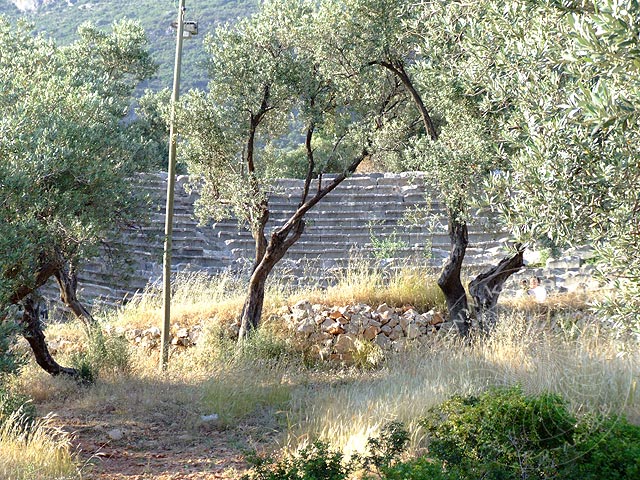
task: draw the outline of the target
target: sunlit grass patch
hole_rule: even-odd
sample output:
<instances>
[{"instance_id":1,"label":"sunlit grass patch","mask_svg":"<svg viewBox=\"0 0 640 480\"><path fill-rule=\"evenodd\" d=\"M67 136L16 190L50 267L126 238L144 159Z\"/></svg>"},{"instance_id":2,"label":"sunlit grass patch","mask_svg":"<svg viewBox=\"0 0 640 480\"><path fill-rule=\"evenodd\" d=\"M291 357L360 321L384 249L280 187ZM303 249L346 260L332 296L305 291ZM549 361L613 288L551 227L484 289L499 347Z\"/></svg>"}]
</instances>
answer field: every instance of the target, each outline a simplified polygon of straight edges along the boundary
<instances>
[{"instance_id":1,"label":"sunlit grass patch","mask_svg":"<svg viewBox=\"0 0 640 480\"><path fill-rule=\"evenodd\" d=\"M260 409L281 410L287 406L293 388L288 381L286 373L278 369L272 369L258 368L254 365L247 365L243 367L235 367L219 372L203 385L202 403L205 410L218 415L222 425L232 425L257 413Z\"/></svg>"},{"instance_id":2,"label":"sunlit grass patch","mask_svg":"<svg viewBox=\"0 0 640 480\"><path fill-rule=\"evenodd\" d=\"M427 410L454 394L477 394L492 386L520 385L527 394L557 393L567 399L575 413L594 412L622 413L632 420L640 420L640 401L636 393L637 381L640 375L640 354L599 333L596 326L585 330L577 337L559 332L554 333L529 323L525 316L514 315L503 320L490 339L478 339L470 344L454 339L434 337L431 342L414 350L391 356L383 368L372 377L364 375L354 381L342 382L320 388L312 386L297 390L293 396L290 417L291 428L285 443L291 449L312 439L319 438L347 451L359 451L367 438L375 434L380 427L390 421L402 421L410 430L412 451L420 451L423 434L418 422Z\"/></svg>"},{"instance_id":3,"label":"sunlit grass patch","mask_svg":"<svg viewBox=\"0 0 640 480\"><path fill-rule=\"evenodd\" d=\"M58 480L79 478L79 465L72 448L69 435L52 425L49 418L36 421L30 428L25 430L21 425L19 413L8 418L0 427L0 478L15 480Z\"/></svg>"},{"instance_id":4,"label":"sunlit grass patch","mask_svg":"<svg viewBox=\"0 0 640 480\"><path fill-rule=\"evenodd\" d=\"M344 305L360 303L376 306L385 303L389 305L398 307L409 305L421 311L426 311L434 307L444 309L444 298L436 282L434 274L430 269L423 267L404 267L385 273L379 268L375 268L367 260L353 260L347 269L336 273L336 283L326 288L315 288L303 290L294 295L289 299L290 303L300 299L305 299L311 302L329 305Z\"/></svg>"}]
</instances>

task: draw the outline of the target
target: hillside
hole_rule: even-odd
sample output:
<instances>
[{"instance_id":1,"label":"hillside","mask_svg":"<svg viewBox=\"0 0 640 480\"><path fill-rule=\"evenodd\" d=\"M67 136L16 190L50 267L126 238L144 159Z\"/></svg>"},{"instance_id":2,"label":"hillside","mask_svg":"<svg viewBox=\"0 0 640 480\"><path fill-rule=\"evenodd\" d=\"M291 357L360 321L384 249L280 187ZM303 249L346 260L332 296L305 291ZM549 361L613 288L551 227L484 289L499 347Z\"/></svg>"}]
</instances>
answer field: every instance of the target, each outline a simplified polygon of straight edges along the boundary
<instances>
[{"instance_id":1,"label":"hillside","mask_svg":"<svg viewBox=\"0 0 640 480\"><path fill-rule=\"evenodd\" d=\"M101 27L108 27L113 21L128 18L139 20L148 34L153 55L160 66L157 79L152 80L147 86L153 89L170 88L175 50L175 33L170 27L171 22L175 20L178 2L174 0L139 0L135 2L124 2L120 0L0 0L0 13L12 19L24 17L35 25L36 30L52 37L61 45L73 41L78 26L84 22L90 21ZM184 50L182 76L182 89L206 86L206 69L201 65L204 58L202 43L207 34L211 34L217 25L237 19L252 12L257 4L257 0L186 0L187 11L185 19L199 22L200 36L184 41Z\"/></svg>"}]
</instances>

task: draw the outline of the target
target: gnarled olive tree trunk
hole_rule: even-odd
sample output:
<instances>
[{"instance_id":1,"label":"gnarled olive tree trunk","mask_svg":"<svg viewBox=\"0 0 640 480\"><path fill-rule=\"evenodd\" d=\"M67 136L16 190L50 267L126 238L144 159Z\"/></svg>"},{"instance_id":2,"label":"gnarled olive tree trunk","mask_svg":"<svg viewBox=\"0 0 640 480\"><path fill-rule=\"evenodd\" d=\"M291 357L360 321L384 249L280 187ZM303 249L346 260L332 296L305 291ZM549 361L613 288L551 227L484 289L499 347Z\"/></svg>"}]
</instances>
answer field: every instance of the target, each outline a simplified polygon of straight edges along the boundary
<instances>
[{"instance_id":1,"label":"gnarled olive tree trunk","mask_svg":"<svg viewBox=\"0 0 640 480\"><path fill-rule=\"evenodd\" d=\"M48 373L54 376L65 374L74 377L79 377L78 371L72 368L63 367L56 362L50 353L47 345L40 318L40 313L41 305L32 295L28 295L22 302L23 312L21 323L23 337L27 340L34 354L35 359L39 366Z\"/></svg>"},{"instance_id":2,"label":"gnarled olive tree trunk","mask_svg":"<svg viewBox=\"0 0 640 480\"><path fill-rule=\"evenodd\" d=\"M256 260L250 281L246 298L240 319L240 328L238 341L242 342L250 332L258 327L262 313L266 281L277 262L281 260L291 246L295 244L302 234L305 226L304 217L309 210L353 173L362 161L369 154L366 150L352 162L344 172L333 179L330 183L323 187L321 175L318 179L317 191L311 195L310 188L314 168L313 153L311 146L311 138L313 131L312 126L307 133L307 154L309 158L309 167L302 194L302 199L297 209L283 225L275 229L267 242L265 232L266 222L269 217L268 213L262 216L262 222L256 232L259 232L259 236L254 235L256 242Z\"/></svg>"},{"instance_id":3,"label":"gnarled olive tree trunk","mask_svg":"<svg viewBox=\"0 0 640 480\"><path fill-rule=\"evenodd\" d=\"M266 282L268 277L276 263L283 258L287 251L300 237L304 230L304 221L300 219L292 232L279 229L273 233L260 262L254 269L249 283L247 295L243 308L240 321L239 341L242 341L249 333L257 328L261 319L264 300Z\"/></svg>"},{"instance_id":4,"label":"gnarled olive tree trunk","mask_svg":"<svg viewBox=\"0 0 640 480\"><path fill-rule=\"evenodd\" d=\"M445 297L450 317L456 326L459 333L463 336L467 336L470 328L470 321L468 304L466 292L461 281L461 270L468 243L468 229L466 223L456 220L456 216L450 212L449 215L449 233L451 244L451 251L437 282Z\"/></svg>"},{"instance_id":5,"label":"gnarled olive tree trunk","mask_svg":"<svg viewBox=\"0 0 640 480\"><path fill-rule=\"evenodd\" d=\"M90 329L96 327L97 323L89 311L77 298L77 276L75 266L65 264L55 272L55 276L60 292L60 299L71 311L71 312L83 322L86 328Z\"/></svg>"},{"instance_id":6,"label":"gnarled olive tree trunk","mask_svg":"<svg viewBox=\"0 0 640 480\"><path fill-rule=\"evenodd\" d=\"M37 297L36 290L47 282L53 275L56 279L60 290L60 297L63 303L91 329L97 323L88 310L77 300L77 277L75 269L71 263L65 260L62 254L57 251L47 254L42 254L39 268L34 272L31 282L18 286L9 298L9 303L22 306L23 312L20 322L23 336L29 344L40 367L48 373L55 376L63 374L78 378L80 374L77 370L59 365L53 358L48 348L41 319L42 306Z\"/></svg>"},{"instance_id":7,"label":"gnarled olive tree trunk","mask_svg":"<svg viewBox=\"0 0 640 480\"><path fill-rule=\"evenodd\" d=\"M500 261L499 264L484 272L479 275L469 283L469 292L473 300L474 306L474 315L481 333L490 333L493 329L497 321L497 313L496 309L498 298L507 279L522 268L524 264L523 253L524 255L524 247L517 243L515 254Z\"/></svg>"}]
</instances>

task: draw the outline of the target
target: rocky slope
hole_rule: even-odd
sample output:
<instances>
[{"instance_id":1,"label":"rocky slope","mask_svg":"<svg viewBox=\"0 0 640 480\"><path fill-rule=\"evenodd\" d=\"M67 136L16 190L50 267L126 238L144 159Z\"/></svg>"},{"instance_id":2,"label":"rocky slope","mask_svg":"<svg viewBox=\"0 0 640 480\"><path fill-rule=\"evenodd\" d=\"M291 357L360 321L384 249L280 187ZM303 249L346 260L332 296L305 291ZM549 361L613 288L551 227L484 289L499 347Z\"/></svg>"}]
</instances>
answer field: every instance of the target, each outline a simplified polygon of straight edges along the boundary
<instances>
[{"instance_id":1,"label":"rocky slope","mask_svg":"<svg viewBox=\"0 0 640 480\"><path fill-rule=\"evenodd\" d=\"M113 21L125 18L134 19L140 21L148 35L153 56L159 64L158 78L144 86L155 90L171 87L173 63L175 48L175 34L170 25L176 18L178 1L170 0L138 0L134 2L123 2L119 0L0 0L0 12L13 20L23 16L35 25L36 30L52 37L60 44L71 43L75 38L75 33L79 25L89 20L100 27L107 28ZM207 86L206 69L201 66L205 57L202 45L206 34L212 33L217 25L248 15L256 8L257 0L187 0L186 20L198 21L200 34L184 43L182 79L182 89Z\"/></svg>"}]
</instances>

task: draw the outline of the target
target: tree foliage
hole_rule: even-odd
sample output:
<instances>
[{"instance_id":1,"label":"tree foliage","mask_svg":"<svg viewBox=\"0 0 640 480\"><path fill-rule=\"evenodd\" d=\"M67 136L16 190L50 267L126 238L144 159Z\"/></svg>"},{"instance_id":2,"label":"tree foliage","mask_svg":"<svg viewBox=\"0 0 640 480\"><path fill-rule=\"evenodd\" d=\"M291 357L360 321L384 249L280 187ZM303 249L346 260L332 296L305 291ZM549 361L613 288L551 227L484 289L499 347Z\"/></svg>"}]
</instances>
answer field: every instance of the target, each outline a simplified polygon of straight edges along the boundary
<instances>
[{"instance_id":1,"label":"tree foliage","mask_svg":"<svg viewBox=\"0 0 640 480\"><path fill-rule=\"evenodd\" d=\"M152 73L154 67L144 49L145 37L139 25L129 22L116 24L112 33L105 34L89 24L80 29L80 40L67 47L57 47L53 42L32 34L27 26L20 24L18 30L2 19L0 26L2 47L0 53L2 92L0 98L3 114L0 124L0 154L4 160L0 166L0 191L1 205L0 240L1 304L20 300L20 287L34 287L37 275L47 264L61 258L71 263L94 254L101 241L131 220L133 204L128 178L133 171L128 155L129 136L121 121L128 111L131 93L138 81Z\"/></svg>"},{"instance_id":2,"label":"tree foliage","mask_svg":"<svg viewBox=\"0 0 640 480\"><path fill-rule=\"evenodd\" d=\"M201 182L201 195L197 208L202 219L221 218L232 212L241 223L248 226L255 241L255 259L243 316L241 334L259 322L266 279L274 266L303 233L305 214L357 167L362 160L373 153L374 137L387 112L392 108L398 85L389 75L368 76L353 69L353 65L341 61L340 44L331 44L330 37L332 16L312 3L295 0L265 1L260 11L250 18L220 29L206 41L210 56L209 67L211 79L208 92L193 91L185 97L180 120L186 139L183 145L182 156L196 179ZM305 181L297 206L292 209L290 216L267 232L269 216L268 191L273 188L272 176L291 153L291 129L297 134L294 149L305 153ZM341 173L323 182L323 175L329 166Z\"/></svg>"},{"instance_id":3,"label":"tree foliage","mask_svg":"<svg viewBox=\"0 0 640 480\"><path fill-rule=\"evenodd\" d=\"M610 303L619 322L638 330L636 319L640 264L638 255L639 193L632 185L638 184L638 127L640 48L637 25L640 18L638 3L633 1L567 1L530 2L519 0L496 6L486 5L485 12L465 41L472 67L463 69L482 73L469 84L483 85L480 91L485 102L500 106L510 112L501 136L512 148L509 174L492 178L493 204L513 231L525 241L534 240L552 246L592 245L599 255L599 264L605 280L614 282L616 294ZM495 62L484 62L480 56L488 47Z\"/></svg>"},{"instance_id":4,"label":"tree foliage","mask_svg":"<svg viewBox=\"0 0 640 480\"><path fill-rule=\"evenodd\" d=\"M61 293L75 295L75 270L83 260L96 254L101 245L114 239L116 234L132 222L138 203L130 187L135 166L131 160L130 150L133 140L122 120L128 113L133 90L140 81L153 73L156 69L147 52L145 34L137 23L124 21L114 24L112 32L106 33L89 24L82 26L76 43L62 47L41 36L35 36L28 25L21 23L15 26L0 18L0 103L3 113L0 123L0 231L0 308L22 302L32 291L54 275L72 289ZM26 311L38 311L32 301Z\"/></svg>"}]
</instances>

